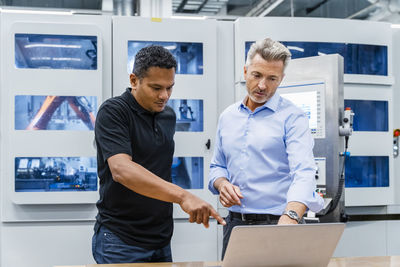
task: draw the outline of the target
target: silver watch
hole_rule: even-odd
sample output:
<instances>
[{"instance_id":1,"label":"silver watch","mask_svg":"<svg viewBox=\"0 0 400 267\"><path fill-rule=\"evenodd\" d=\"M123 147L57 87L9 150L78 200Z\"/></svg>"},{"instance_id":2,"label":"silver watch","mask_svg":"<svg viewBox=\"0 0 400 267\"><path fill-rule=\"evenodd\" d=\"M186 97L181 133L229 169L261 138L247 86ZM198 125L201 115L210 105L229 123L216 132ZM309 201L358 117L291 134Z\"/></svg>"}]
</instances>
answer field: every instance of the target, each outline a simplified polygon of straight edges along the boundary
<instances>
[{"instance_id":1,"label":"silver watch","mask_svg":"<svg viewBox=\"0 0 400 267\"><path fill-rule=\"evenodd\" d=\"M283 215L287 215L290 218L297 221L297 223L300 223L300 218L297 213L296 211L292 210L288 210L284 212Z\"/></svg>"}]
</instances>

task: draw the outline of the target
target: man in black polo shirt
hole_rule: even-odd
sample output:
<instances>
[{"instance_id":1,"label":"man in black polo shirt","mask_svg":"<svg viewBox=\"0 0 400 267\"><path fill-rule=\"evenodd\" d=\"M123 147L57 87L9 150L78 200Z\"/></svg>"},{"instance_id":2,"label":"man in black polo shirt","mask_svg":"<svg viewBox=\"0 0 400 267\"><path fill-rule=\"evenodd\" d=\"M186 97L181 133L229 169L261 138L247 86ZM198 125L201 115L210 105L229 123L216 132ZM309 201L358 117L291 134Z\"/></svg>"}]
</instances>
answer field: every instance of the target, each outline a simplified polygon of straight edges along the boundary
<instances>
[{"instance_id":1,"label":"man in black polo shirt","mask_svg":"<svg viewBox=\"0 0 400 267\"><path fill-rule=\"evenodd\" d=\"M174 111L166 104L172 92L176 67L176 61L169 51L160 46L151 46L142 49L136 54L133 72L130 76L131 87L123 95L106 100L99 109L95 127L95 136L97 148L98 172L100 179L100 198L97 203L98 213L96 218L95 231L92 241L92 252L97 263L163 262L172 260L170 242L173 230L172 203L178 203L184 211L190 215L189 222L203 223L208 228L209 216L216 218L220 223L226 224L211 205L190 193L171 183L171 168L174 150L174 138L176 119Z\"/></svg>"}]
</instances>

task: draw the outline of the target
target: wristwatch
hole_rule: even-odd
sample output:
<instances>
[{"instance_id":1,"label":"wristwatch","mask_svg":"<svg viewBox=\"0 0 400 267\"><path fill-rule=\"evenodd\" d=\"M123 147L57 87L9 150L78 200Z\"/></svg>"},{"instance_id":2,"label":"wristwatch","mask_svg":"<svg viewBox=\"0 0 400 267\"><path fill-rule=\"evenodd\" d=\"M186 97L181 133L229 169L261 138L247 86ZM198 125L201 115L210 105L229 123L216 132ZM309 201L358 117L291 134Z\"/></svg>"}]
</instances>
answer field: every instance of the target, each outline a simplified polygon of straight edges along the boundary
<instances>
[{"instance_id":1,"label":"wristwatch","mask_svg":"<svg viewBox=\"0 0 400 267\"><path fill-rule=\"evenodd\" d=\"M288 210L284 212L283 215L287 215L290 218L297 221L297 223L300 223L300 218L297 213L296 211L292 210Z\"/></svg>"}]
</instances>

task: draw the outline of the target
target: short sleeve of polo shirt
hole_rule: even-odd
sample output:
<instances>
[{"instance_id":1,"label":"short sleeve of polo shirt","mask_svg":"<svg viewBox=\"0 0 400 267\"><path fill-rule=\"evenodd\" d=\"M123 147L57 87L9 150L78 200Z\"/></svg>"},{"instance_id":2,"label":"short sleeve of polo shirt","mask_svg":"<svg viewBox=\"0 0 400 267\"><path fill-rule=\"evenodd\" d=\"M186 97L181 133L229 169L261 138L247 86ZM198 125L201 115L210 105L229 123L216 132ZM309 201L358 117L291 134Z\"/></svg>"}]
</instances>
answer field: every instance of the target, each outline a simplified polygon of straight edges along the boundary
<instances>
[{"instance_id":1,"label":"short sleeve of polo shirt","mask_svg":"<svg viewBox=\"0 0 400 267\"><path fill-rule=\"evenodd\" d=\"M96 120L95 129L95 136L96 144L98 151L102 157L104 163L110 157L120 153L127 154L132 156L132 152L130 136L129 125L129 119L127 113L128 112L124 112L121 106L109 103L105 103L100 109L97 116Z\"/></svg>"}]
</instances>

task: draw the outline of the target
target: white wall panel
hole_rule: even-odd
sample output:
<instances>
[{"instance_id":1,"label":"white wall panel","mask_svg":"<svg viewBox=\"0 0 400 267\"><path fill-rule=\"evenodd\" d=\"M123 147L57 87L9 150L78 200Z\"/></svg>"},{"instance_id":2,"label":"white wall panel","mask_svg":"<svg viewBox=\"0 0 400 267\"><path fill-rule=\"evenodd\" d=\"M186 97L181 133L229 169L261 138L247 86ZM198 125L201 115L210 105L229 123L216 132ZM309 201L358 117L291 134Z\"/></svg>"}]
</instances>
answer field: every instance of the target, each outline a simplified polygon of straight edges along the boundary
<instances>
[{"instance_id":1,"label":"white wall panel","mask_svg":"<svg viewBox=\"0 0 400 267\"><path fill-rule=\"evenodd\" d=\"M333 257L354 257L377 256L386 256L387 251L386 234L386 221L370 221L368 222L348 222L345 229L340 241L334 253Z\"/></svg>"},{"instance_id":2,"label":"white wall panel","mask_svg":"<svg viewBox=\"0 0 400 267\"><path fill-rule=\"evenodd\" d=\"M7 223L2 225L2 234L1 238L2 244L2 248L1 267L52 267L56 265L78 265L95 263L91 253L91 239L93 232L93 223L80 223Z\"/></svg>"},{"instance_id":3,"label":"white wall panel","mask_svg":"<svg viewBox=\"0 0 400 267\"><path fill-rule=\"evenodd\" d=\"M391 256L400 255L400 221L398 220L394 220L392 221L388 221L386 222L387 226L387 232L386 236L387 240L387 254L385 255Z\"/></svg>"},{"instance_id":4,"label":"white wall panel","mask_svg":"<svg viewBox=\"0 0 400 267\"><path fill-rule=\"evenodd\" d=\"M215 220L211 220L210 223L209 228L205 228L203 225L199 225L195 223L190 223L184 220L175 220L173 237L171 242L173 261L177 262L198 261L217 261L217 224Z\"/></svg>"}]
</instances>

